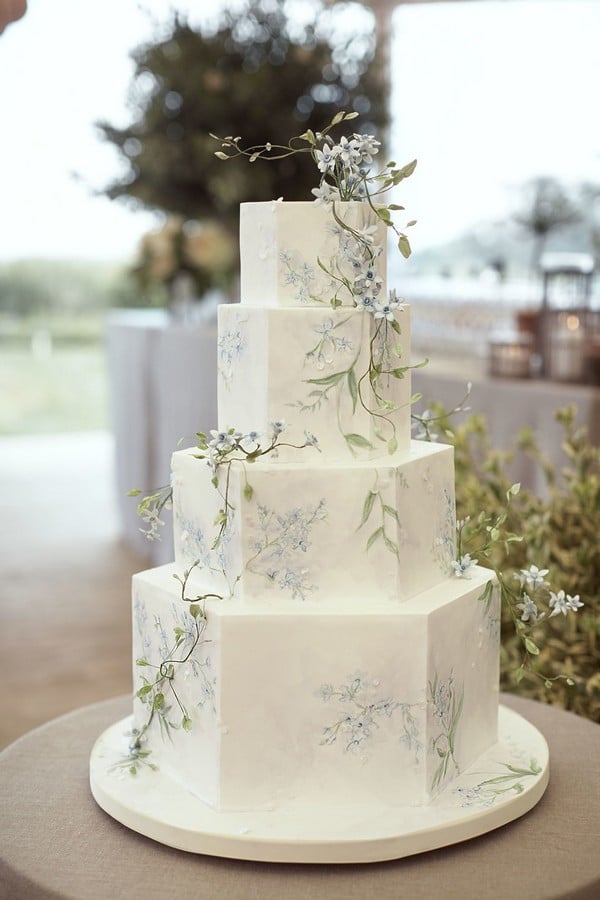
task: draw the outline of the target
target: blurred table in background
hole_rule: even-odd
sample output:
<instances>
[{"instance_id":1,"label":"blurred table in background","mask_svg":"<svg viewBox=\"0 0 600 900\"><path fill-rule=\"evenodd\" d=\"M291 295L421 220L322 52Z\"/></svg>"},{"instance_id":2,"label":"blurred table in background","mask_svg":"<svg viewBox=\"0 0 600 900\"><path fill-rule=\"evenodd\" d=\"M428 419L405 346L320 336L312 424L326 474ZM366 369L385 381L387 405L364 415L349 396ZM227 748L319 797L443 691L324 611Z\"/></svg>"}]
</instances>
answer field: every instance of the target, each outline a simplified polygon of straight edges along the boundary
<instances>
[{"instance_id":1,"label":"blurred table in background","mask_svg":"<svg viewBox=\"0 0 600 900\"><path fill-rule=\"evenodd\" d=\"M136 513L137 500L126 495L134 487L149 492L169 483L171 454L180 446L191 446L197 443L196 432L216 428L217 354L217 327L214 309L207 309L205 319L189 323L177 323L165 310L119 310L110 314L107 326L107 341L112 419L116 449L116 475L119 513L123 536L136 551L150 558L155 565L170 562L173 557L171 514L165 514L161 541L149 542L140 531L140 522Z\"/></svg>"},{"instance_id":2,"label":"blurred table in background","mask_svg":"<svg viewBox=\"0 0 600 900\"><path fill-rule=\"evenodd\" d=\"M414 407L420 411L435 402L450 410L457 406L465 397L468 381L472 386L471 393L466 405L469 409L453 416L452 421L458 424L471 415L482 415L486 418L492 447L496 450L507 450L511 448L520 429L528 425L532 429L543 453L559 468L567 461L562 449L563 427L555 421L554 414L559 409L572 405L577 406L577 421L588 428L593 444L600 444L600 388L591 386L534 379L498 378L487 375L485 362L464 356L443 359L439 357L425 368L413 371L413 393L421 393L424 399ZM543 496L546 485L543 475L537 466L521 452L515 458L509 470L513 480Z\"/></svg>"}]
</instances>

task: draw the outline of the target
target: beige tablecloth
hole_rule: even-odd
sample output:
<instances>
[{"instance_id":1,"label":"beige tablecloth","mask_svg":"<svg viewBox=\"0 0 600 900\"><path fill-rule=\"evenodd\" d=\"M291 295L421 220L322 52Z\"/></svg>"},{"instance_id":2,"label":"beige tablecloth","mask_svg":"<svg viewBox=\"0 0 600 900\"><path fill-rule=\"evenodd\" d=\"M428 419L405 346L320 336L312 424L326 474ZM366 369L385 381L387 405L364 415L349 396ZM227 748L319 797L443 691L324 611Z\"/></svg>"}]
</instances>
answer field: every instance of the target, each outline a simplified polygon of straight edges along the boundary
<instances>
[{"instance_id":1,"label":"beige tablecloth","mask_svg":"<svg viewBox=\"0 0 600 900\"><path fill-rule=\"evenodd\" d=\"M434 900L559 900L599 900L600 884L600 728L589 721L544 705L505 696L503 702L523 715L544 733L550 747L551 782L541 802L523 818L481 837L447 848L393 862L355 866L289 865L244 862L186 854L146 839L118 824L95 805L88 786L88 759L91 748L101 731L130 712L130 698L119 698L73 712L24 736L0 754L0 899L5 900L118 900L322 900Z\"/></svg>"}]
</instances>

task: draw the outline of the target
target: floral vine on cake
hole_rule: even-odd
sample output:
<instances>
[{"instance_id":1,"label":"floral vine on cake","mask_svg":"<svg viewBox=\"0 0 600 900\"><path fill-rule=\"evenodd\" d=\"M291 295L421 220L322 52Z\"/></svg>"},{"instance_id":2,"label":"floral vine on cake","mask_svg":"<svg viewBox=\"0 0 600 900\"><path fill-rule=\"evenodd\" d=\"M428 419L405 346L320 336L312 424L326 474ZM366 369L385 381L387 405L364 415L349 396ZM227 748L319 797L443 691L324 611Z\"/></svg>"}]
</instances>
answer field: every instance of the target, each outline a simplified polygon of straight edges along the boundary
<instances>
[{"instance_id":1,"label":"floral vine on cake","mask_svg":"<svg viewBox=\"0 0 600 900\"><path fill-rule=\"evenodd\" d=\"M399 407L387 395L386 385L396 379L403 379L409 369L420 367L407 364L394 334L402 334L398 316L405 305L392 290L388 296L382 294L383 281L376 263L383 253L383 243L378 238L380 222L397 233L399 251L406 258L412 253L406 232L397 229L392 214L405 209L397 204L384 202L384 195L413 173L417 161L399 167L395 161L388 162L380 171L373 173L370 168L381 144L373 135L356 133L332 141L331 132L337 125L356 118L357 114L340 111L320 133L309 130L293 138L285 145L271 143L242 147L240 136L212 137L221 142L221 149L214 154L223 161L245 156L252 163L259 159L278 160L297 154L310 154L320 174L319 185L312 190L316 203L327 207L331 211L332 231L339 236L339 250L326 261L317 257L316 264L329 278L329 303L335 309L348 306L361 311L370 319L369 360L364 370L356 371L360 348L354 361L337 372L306 380L313 388L308 401L297 403L303 411L317 408L328 399L332 390L348 389L352 403L352 414L361 406L373 420L376 439L387 442L390 454L397 449L396 427L391 414ZM287 268L286 281L301 285L301 300L324 301L310 291L308 285L314 278L314 268L306 263L297 270L288 251L283 251L282 262ZM340 427L348 447L353 454L358 450L373 450L373 445L367 436ZM343 212L339 203L355 200L367 212L359 223ZM413 219L407 223L406 228L416 224Z\"/></svg>"},{"instance_id":2,"label":"floral vine on cake","mask_svg":"<svg viewBox=\"0 0 600 900\"><path fill-rule=\"evenodd\" d=\"M157 721L163 738L170 738L173 730L191 731L193 726L189 710L182 701L177 684L177 675L182 667L188 666L193 675L202 678L201 704L209 698L214 703L214 688L205 671L210 666L208 657L202 660L195 657L198 647L207 642L205 636L207 624L206 601L210 599L223 600L221 595L208 592L193 598L186 597L188 581L194 565L181 576L173 576L181 585L180 601L188 605L185 621L173 628L173 638L170 644L159 619L155 620L155 627L159 628L161 639L160 662L154 663L145 655L136 659L135 665L144 671L140 674L141 685L136 692L136 697L146 709L145 722L139 727L135 727L127 734L130 739L127 755L112 766L114 770L127 769L131 775L136 775L143 766L156 771L157 767L151 760L151 750L145 748L148 732L153 723Z\"/></svg>"},{"instance_id":3,"label":"floral vine on cake","mask_svg":"<svg viewBox=\"0 0 600 900\"><path fill-rule=\"evenodd\" d=\"M322 684L317 694L322 701L328 703L334 701L344 709L335 722L323 729L321 745L332 745L340 741L344 746L345 752L359 752L370 741L385 719L391 719L399 709L401 717L401 727L400 742L414 754L414 762L418 765L420 752L423 746L419 733L419 723L412 710L422 709L423 703L409 703L398 701L388 696L381 696L379 679L369 679L364 673L357 673L348 677L346 684L335 686L329 683Z\"/></svg>"}]
</instances>

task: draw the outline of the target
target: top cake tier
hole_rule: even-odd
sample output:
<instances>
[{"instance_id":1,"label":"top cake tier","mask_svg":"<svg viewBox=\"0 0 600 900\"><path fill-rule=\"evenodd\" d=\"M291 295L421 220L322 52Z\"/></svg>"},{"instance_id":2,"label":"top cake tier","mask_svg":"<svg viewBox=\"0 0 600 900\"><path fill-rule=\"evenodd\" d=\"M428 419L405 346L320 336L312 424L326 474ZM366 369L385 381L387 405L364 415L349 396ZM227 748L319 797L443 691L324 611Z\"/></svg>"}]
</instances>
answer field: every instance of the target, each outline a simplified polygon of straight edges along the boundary
<instances>
[{"instance_id":1,"label":"top cake tier","mask_svg":"<svg viewBox=\"0 0 600 900\"><path fill-rule=\"evenodd\" d=\"M386 254L387 228L366 201L337 202L335 206L305 202L270 201L257 203L242 203L240 212L241 303L248 306L287 307L335 305L355 306L357 297L383 298L387 296L386 271Z\"/></svg>"}]
</instances>

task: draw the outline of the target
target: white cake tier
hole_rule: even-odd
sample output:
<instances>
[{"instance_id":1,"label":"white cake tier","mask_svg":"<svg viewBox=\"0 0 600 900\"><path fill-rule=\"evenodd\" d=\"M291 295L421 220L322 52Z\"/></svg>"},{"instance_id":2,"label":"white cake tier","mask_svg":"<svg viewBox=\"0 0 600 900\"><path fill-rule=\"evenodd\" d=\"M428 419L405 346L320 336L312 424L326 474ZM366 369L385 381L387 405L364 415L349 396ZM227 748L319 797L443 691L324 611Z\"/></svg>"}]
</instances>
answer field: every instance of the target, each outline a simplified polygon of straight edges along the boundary
<instances>
[{"instance_id":1,"label":"white cake tier","mask_svg":"<svg viewBox=\"0 0 600 900\"><path fill-rule=\"evenodd\" d=\"M202 563L190 576L196 591L212 590L223 596L235 595L246 603L297 606L309 598L359 602L368 610L373 603L403 601L448 577L455 554L455 523L453 449L449 446L413 441L410 449L377 462L356 461L334 466L323 465L314 447L299 451L303 461L272 466L267 462L247 465L237 462L217 469L218 489L212 482L212 472L205 460L196 458L196 449L175 452L172 464L175 560L182 570L198 560ZM230 512L218 549L211 550L221 526L213 524L226 502Z\"/></svg>"},{"instance_id":2,"label":"white cake tier","mask_svg":"<svg viewBox=\"0 0 600 900\"><path fill-rule=\"evenodd\" d=\"M198 642L195 621L178 594L173 565L135 575L133 583L134 684L137 692L145 684L143 697L135 700L135 724L143 732L151 710L155 711L142 743L142 764L156 766L205 802L220 810L277 808L288 802L318 808L363 806L367 809L426 803L497 740L499 619L497 596L483 599L485 586L493 576L489 570L475 569L470 580L450 579L395 609L361 603L310 603L295 611L276 609L250 610L234 601L209 601L206 605L207 627ZM156 684L160 664L169 676Z\"/></svg>"},{"instance_id":3,"label":"white cake tier","mask_svg":"<svg viewBox=\"0 0 600 900\"><path fill-rule=\"evenodd\" d=\"M411 420L410 322L408 307L394 312L399 334L386 319L374 319L371 314L355 309L258 309L235 304L219 307L219 429L234 427L244 433L251 431L268 432L270 422L284 420L287 424L284 441L297 445L304 443L306 430L315 435L324 456L330 461L386 456L390 446L405 449L409 447ZM381 365L381 373L373 387L369 374L373 364ZM279 460L298 459L295 451L281 448Z\"/></svg>"},{"instance_id":4,"label":"white cake tier","mask_svg":"<svg viewBox=\"0 0 600 900\"><path fill-rule=\"evenodd\" d=\"M335 213L349 228L344 228L335 220L333 207L309 202L292 202L270 201L240 204L241 303L245 305L280 307L287 306L328 306L335 297L346 306L354 306L352 293L343 282L348 282L353 288L355 278L372 261L370 278L380 297L386 298L386 252L387 228L366 202L342 202L335 204Z\"/></svg>"}]
</instances>

